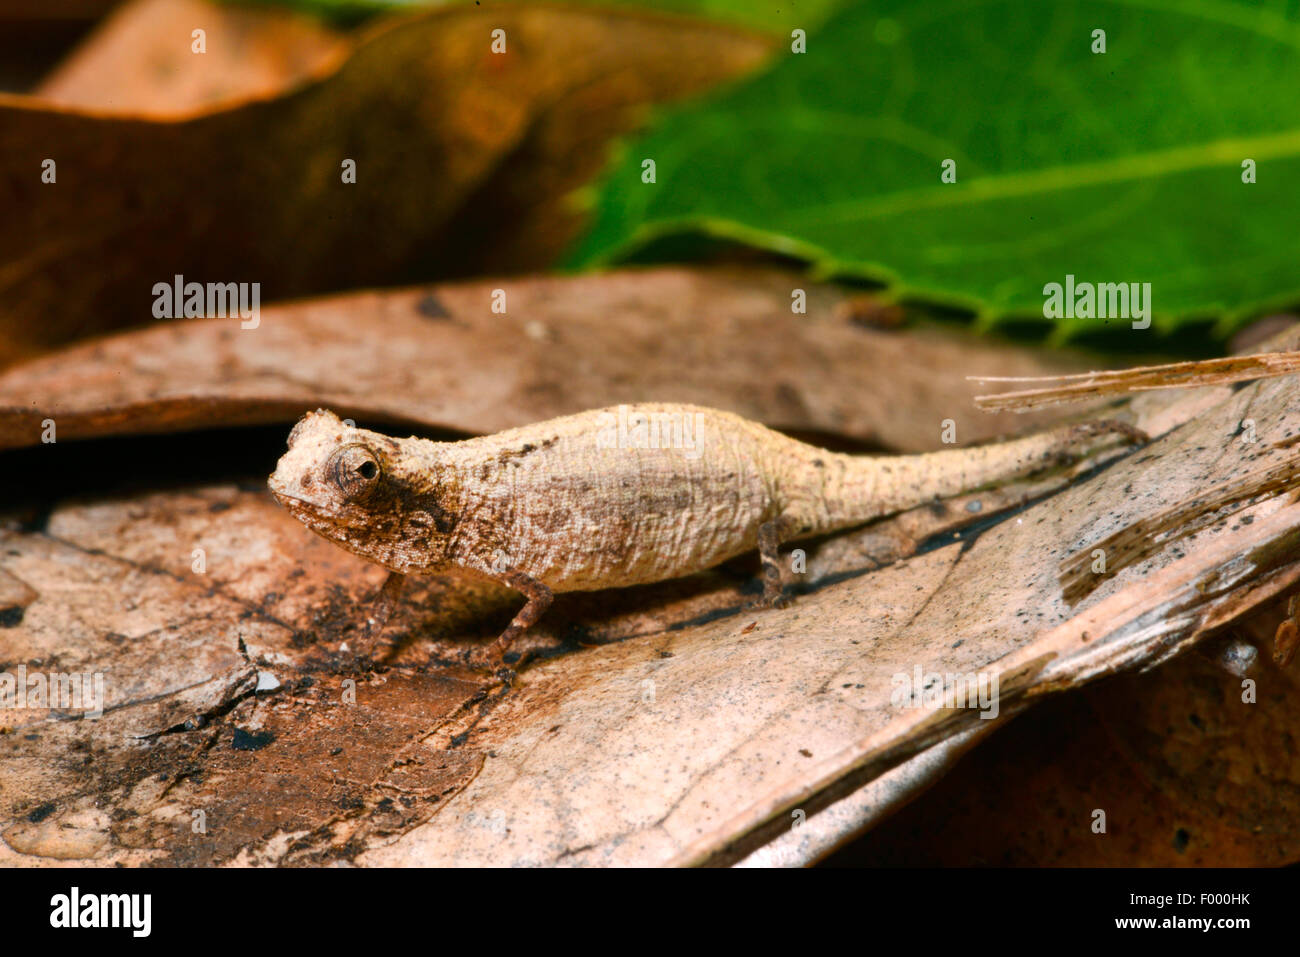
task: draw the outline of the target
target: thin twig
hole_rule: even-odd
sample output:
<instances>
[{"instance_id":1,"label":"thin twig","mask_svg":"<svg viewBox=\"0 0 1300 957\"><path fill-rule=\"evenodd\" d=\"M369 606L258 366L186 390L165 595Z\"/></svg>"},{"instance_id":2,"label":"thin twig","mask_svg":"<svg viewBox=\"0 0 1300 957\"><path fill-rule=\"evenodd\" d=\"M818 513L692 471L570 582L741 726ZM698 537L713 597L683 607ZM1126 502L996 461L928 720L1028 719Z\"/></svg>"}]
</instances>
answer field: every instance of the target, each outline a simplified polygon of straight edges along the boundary
<instances>
[{"instance_id":1,"label":"thin twig","mask_svg":"<svg viewBox=\"0 0 1300 957\"><path fill-rule=\"evenodd\" d=\"M1039 388L977 396L975 400L977 407L991 411L1025 411L1046 406L1131 392L1180 387L1184 388L1233 383L1300 373L1300 351L1228 357L1119 370L1101 371L1059 376L1017 377L968 376L967 380L988 383L1052 383Z\"/></svg>"}]
</instances>

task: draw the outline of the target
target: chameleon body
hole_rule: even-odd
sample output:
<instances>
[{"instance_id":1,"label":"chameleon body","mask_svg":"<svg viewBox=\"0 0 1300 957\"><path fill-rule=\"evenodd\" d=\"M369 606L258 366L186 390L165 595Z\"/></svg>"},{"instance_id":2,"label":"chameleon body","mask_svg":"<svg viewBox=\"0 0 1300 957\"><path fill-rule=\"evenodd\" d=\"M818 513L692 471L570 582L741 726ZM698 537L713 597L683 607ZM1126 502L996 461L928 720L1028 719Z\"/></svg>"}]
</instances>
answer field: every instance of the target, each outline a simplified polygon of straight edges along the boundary
<instances>
[{"instance_id":1,"label":"chameleon body","mask_svg":"<svg viewBox=\"0 0 1300 957\"><path fill-rule=\"evenodd\" d=\"M784 542L852 527L878 517L1032 472L1072 457L1083 440L1102 433L1135 431L1117 422L1084 423L999 444L906 456L858 456L823 451L730 413L690 405L639 404L579 413L464 441L436 442L414 437L399 439L348 425L322 409L301 418L269 483L276 498L309 529L392 572L371 625L381 625L406 574L458 573L495 580L521 591L529 601L498 641L497 653L541 615L555 592L628 586L688 575L758 548L763 563L765 602L779 601L778 547Z\"/></svg>"}]
</instances>

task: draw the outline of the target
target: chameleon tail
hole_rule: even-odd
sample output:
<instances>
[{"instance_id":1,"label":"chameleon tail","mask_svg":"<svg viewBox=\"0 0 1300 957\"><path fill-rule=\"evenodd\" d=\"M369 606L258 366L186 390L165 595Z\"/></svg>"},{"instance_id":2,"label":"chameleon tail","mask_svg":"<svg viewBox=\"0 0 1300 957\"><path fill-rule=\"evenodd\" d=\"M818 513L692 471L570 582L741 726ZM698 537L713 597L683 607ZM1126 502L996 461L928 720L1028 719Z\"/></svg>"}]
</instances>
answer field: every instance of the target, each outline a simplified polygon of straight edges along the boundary
<instances>
[{"instance_id":1,"label":"chameleon tail","mask_svg":"<svg viewBox=\"0 0 1300 957\"><path fill-rule=\"evenodd\" d=\"M1078 460L1091 440L1099 436L1117 434L1137 443L1149 441L1147 435L1129 424L1111 419L1064 426L1018 439L981 446L894 457L820 454L825 461L823 493L819 496L816 530L823 532L846 528L885 515L1031 474L1053 466Z\"/></svg>"}]
</instances>

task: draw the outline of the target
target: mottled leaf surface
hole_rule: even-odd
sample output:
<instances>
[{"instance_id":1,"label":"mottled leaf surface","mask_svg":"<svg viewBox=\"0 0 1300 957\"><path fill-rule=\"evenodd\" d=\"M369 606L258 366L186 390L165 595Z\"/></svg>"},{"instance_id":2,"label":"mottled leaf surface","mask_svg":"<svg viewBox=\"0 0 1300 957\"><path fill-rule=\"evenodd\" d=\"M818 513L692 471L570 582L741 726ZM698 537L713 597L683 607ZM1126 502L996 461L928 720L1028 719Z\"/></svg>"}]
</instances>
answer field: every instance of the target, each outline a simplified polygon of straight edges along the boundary
<instances>
[{"instance_id":1,"label":"mottled leaf surface","mask_svg":"<svg viewBox=\"0 0 1300 957\"><path fill-rule=\"evenodd\" d=\"M679 401L723 408L781 428L901 450L936 449L945 420L951 420L958 442L980 441L1058 416L989 415L972 407L976 386L964 374L1026 375L1079 370L1084 358L991 343L930 328L889 331L859 320L861 299L836 286L773 268L659 269L567 278L539 277L471 282L330 297L264 309L258 328L242 329L237 319L165 321L139 331L86 343L0 372L0 448L36 445L52 418L59 439L276 422L289 425L303 412L323 406L362 422L484 433L620 402ZM794 289L807 293L806 315L791 311ZM491 311L496 289L505 293L506 314Z\"/></svg>"}]
</instances>

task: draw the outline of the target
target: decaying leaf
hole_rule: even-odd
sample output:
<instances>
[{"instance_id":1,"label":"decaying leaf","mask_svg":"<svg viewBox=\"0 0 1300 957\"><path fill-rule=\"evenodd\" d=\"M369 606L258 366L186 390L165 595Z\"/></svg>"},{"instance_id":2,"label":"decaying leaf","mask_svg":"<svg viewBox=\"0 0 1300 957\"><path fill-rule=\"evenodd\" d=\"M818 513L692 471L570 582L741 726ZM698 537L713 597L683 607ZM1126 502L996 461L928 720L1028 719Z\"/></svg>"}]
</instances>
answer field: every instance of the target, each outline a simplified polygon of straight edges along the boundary
<instances>
[{"instance_id":1,"label":"decaying leaf","mask_svg":"<svg viewBox=\"0 0 1300 957\"><path fill-rule=\"evenodd\" d=\"M342 36L310 17L273 7L245 7L194 0L133 0L121 6L96 27L92 34L33 91L33 95L54 105L160 118L277 94L323 70L344 54L347 44ZM204 52L198 56L193 49L195 28L204 30Z\"/></svg>"},{"instance_id":2,"label":"decaying leaf","mask_svg":"<svg viewBox=\"0 0 1300 957\"><path fill-rule=\"evenodd\" d=\"M636 589L561 596L530 639L542 658L507 689L460 667L467 651L494 635L517 601L505 592L433 578L406 597L393 623L393 650L377 672L365 671L344 650L384 572L317 540L271 503L261 485L166 488L61 504L5 533L0 552L6 592L22 614L0 633L4 661L48 668L98 665L117 676L114 703L99 721L33 713L0 742L10 747L0 769L5 855L14 861L48 860L293 863L342 858L364 864L736 863L785 833L877 781L881 788L846 827L859 828L928 778L922 758L937 744L955 753L993 723L974 708L909 707L895 695L900 674L949 686L957 674L996 677L998 718L1101 676L1159 663L1300 581L1293 488L1251 485L1248 477L1292 464L1300 454L1285 379L1233 389L1222 386L1132 401L1128 414L1157 439L1134 452L1103 446L1096 461L900 516L808 546L807 572L787 577L797 600L785 611L744 611L756 569L743 560L689 579ZM1225 507L1223 520L1169 529L1159 548L1111 571L1072 607L1061 590L1061 563L1137 523L1160 502L1195 500L1236 482L1250 501ZM374 742L365 760L333 751L360 737ZM287 796L274 807L258 796L273 779ZM985 519L1032 496L1038 500L991 525ZM193 832L195 810L225 829ZM1252 417L1257 441L1243 443L1238 424ZM241 800L255 810L240 824L228 812ZM355 706L342 699L348 677L358 680ZM255 691L262 672L279 684ZM132 635L118 646L104 634Z\"/></svg>"},{"instance_id":3,"label":"decaying leaf","mask_svg":"<svg viewBox=\"0 0 1300 957\"><path fill-rule=\"evenodd\" d=\"M860 325L838 307L847 300L844 290L778 269L736 268L705 270L665 268L568 278L537 278L449 284L390 292L349 294L265 309L257 328L241 329L238 319L180 320L75 346L0 373L0 449L37 445L53 420L58 439L280 422L287 428L302 412L323 406L360 421L481 434L603 405L650 400L691 402L722 408L792 431L900 450L933 449L948 419L961 443L982 441L1056 416L989 416L970 407L974 389L960 377L935 370L1047 372L1078 368L1082 359L1007 346L931 329L885 332ZM807 292L807 314L791 313L793 289ZM491 312L495 288L507 291L507 314Z\"/></svg>"},{"instance_id":4,"label":"decaying leaf","mask_svg":"<svg viewBox=\"0 0 1300 957\"><path fill-rule=\"evenodd\" d=\"M487 693L483 680L463 672L364 674L341 669L337 640L353 633L354 613L373 576L364 564L298 534L293 520L232 487L56 509L39 532L0 532L7 590L18 602L0 634L2 670L100 675L102 718L49 707L7 709L0 744L0 800L13 818L2 834L10 851L36 858L77 859L109 856L135 862L214 863L248 853L263 861L331 854L361 832L389 833L429 817L440 800L475 774L482 756L472 747L448 755L410 744ZM282 831L304 832L296 843L260 850L260 841ZM316 645L324 632L335 640L328 650Z\"/></svg>"},{"instance_id":5,"label":"decaying leaf","mask_svg":"<svg viewBox=\"0 0 1300 957\"><path fill-rule=\"evenodd\" d=\"M1300 793L1300 768L1292 729L1299 696L1294 677L1261 658L1244 676L1235 676L1193 653L1145 674L1122 676L1040 706L964 758L933 789L880 825L832 862L881 865L1104 866L1277 866L1300 858L1300 836L1292 810Z\"/></svg>"},{"instance_id":6,"label":"decaying leaf","mask_svg":"<svg viewBox=\"0 0 1300 957\"><path fill-rule=\"evenodd\" d=\"M915 668L949 674L988 671L999 675L1003 708L1119 670L1151 664L1241 609L1240 594L1262 595L1296 581L1292 532L1299 509L1285 496L1266 499L1232 522L1201 531L1103 584L1080 612L1072 614L1060 593L1053 562L1107 528L1121 527L1142 514L1151 496L1175 495L1216 472L1229 476L1249 458L1286 458L1289 448L1238 449L1220 423L1250 404L1276 437L1300 426L1286 419L1284 391L1272 382L1244 390L1143 452L985 532L971 546L950 545L889 568L804 595L794 609L762 617L751 630L724 619L541 665L514 695L480 721L469 739L499 755L457 800L501 810L516 827L509 839L489 841L466 829L419 828L364 860L373 863L479 861L606 863L659 861L728 863L789 827L794 812L810 814L934 742L981 721L974 711L899 710L890 706L891 678ZM686 750L664 742L670 728L690 728L694 744Z\"/></svg>"},{"instance_id":7,"label":"decaying leaf","mask_svg":"<svg viewBox=\"0 0 1300 957\"><path fill-rule=\"evenodd\" d=\"M769 48L769 40L734 28L637 12L525 4L490 9L460 6L384 22L359 38L347 58L325 77L268 100L160 120L53 106L36 97L0 95L0 181L6 215L0 223L0 323L8 359L94 332L152 320L156 286L179 275L200 283L259 283L261 302L319 291L453 275L472 269L527 269L550 261L582 221L565 197L598 172L611 137L636 125L648 104L689 95L757 66ZM499 28L509 37L506 53L493 53L491 33ZM344 182L345 160L355 164L355 182ZM222 43L223 22L207 42ZM55 182L42 181L54 160Z\"/></svg>"}]
</instances>

